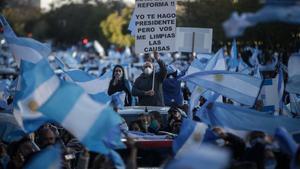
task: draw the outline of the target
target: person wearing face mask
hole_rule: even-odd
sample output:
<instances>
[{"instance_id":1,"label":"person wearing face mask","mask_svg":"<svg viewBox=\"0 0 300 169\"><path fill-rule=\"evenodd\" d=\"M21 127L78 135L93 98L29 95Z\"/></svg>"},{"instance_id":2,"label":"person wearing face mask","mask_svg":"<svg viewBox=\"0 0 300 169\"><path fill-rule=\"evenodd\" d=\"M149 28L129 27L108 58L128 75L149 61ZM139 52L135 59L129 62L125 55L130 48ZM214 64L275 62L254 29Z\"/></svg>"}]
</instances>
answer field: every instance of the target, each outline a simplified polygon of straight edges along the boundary
<instances>
[{"instance_id":1,"label":"person wearing face mask","mask_svg":"<svg viewBox=\"0 0 300 169\"><path fill-rule=\"evenodd\" d=\"M129 81L125 78L124 73L124 68L120 65L116 65L113 70L113 73L112 78L109 84L108 93L110 96L115 93L118 92L124 91L126 94L124 104L126 106L131 106L132 102L131 93L131 85Z\"/></svg>"},{"instance_id":2,"label":"person wearing face mask","mask_svg":"<svg viewBox=\"0 0 300 169\"><path fill-rule=\"evenodd\" d=\"M153 64L151 62L147 61L143 66L143 73L135 80L132 91L132 95L138 97L138 105L141 106L165 106L164 102L162 88L162 84L167 75L167 71L166 67L164 63L159 57L158 53L154 52L154 57L157 62L158 63L160 68L159 72L155 73L154 68ZM154 72L155 74L153 75Z\"/></svg>"}]
</instances>

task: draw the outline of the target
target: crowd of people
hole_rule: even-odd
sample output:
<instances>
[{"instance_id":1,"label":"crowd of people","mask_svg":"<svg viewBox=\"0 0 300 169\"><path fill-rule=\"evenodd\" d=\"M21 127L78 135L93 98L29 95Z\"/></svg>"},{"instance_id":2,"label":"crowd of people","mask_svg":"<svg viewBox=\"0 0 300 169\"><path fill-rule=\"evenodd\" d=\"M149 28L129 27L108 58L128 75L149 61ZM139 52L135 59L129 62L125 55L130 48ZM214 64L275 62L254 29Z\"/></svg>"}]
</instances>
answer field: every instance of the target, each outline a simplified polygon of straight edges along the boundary
<instances>
[{"instance_id":1,"label":"crowd of people","mask_svg":"<svg viewBox=\"0 0 300 169\"><path fill-rule=\"evenodd\" d=\"M201 96L194 107L190 107L191 91L186 84L180 78L184 76L188 71L189 65L195 60L206 59L200 55L196 58L191 57L187 60L180 60L173 55L172 62L166 64L158 52L154 52L153 56L149 55L145 55L141 67L142 72L135 79L126 77L126 70L122 64L112 64L103 68L103 72L98 73L102 75L112 66L112 76L107 89L107 94L111 96L118 92L125 92L125 97L122 101L124 106L142 106L146 107L153 106L165 106L169 107L166 118L160 111L147 111L138 115L136 119L129 121L124 117L123 122L120 126L123 132L123 136L126 140L127 149L126 153L122 155L128 169L134 169L139 165L143 166L143 162L137 163L139 156L136 141L130 137L125 133L132 132L156 135L166 135L165 139L175 139L182 131L182 124L184 120L189 118L201 123L203 120L194 114L208 101L205 96ZM70 133L56 122L43 124L38 130L29 134L22 131L20 127L17 133L18 139L11 139L17 136L2 134L0 145L0 169L17 169L25 167L39 152L58 143L62 146L63 152L61 157L61 161L62 168L71 169L82 169L117 168L112 159L108 156L103 155L91 152ZM295 149L296 153L292 155L288 152L283 151L282 147L274 137L261 131L248 131L246 134L239 131L229 130L220 126L211 127L212 135L205 143L229 150L232 154L228 168L237 169L286 169L294 166L299 168L300 164L300 148ZM263 79L273 78L277 75L280 63L287 63L287 58L283 56L285 54L272 51L260 52L258 58L260 74ZM252 58L254 48L246 47L240 49L238 59L242 62L248 65L250 71L246 74L253 76L256 73ZM16 119L13 118L12 111L13 96L4 97L6 106L1 106L1 115L6 120L6 115L10 115L11 120L8 122L3 119L3 126L0 130L8 130L4 124L9 123L15 123ZM228 71L232 62L228 50L223 53L226 65ZM173 159L174 154L170 150L166 153L171 157L165 159L161 166L167 167ZM258 99L252 109L263 111L263 102ZM222 96L222 102L228 104L236 104L236 101ZM112 106L116 112L122 111L112 99ZM195 142L200 144L205 141L199 138L206 136L194 137ZM300 113L291 111L292 118L297 118ZM283 104L288 105L291 101L288 99L283 99ZM179 68L174 65L177 61L183 66ZM293 50L288 54L297 53L297 50ZM239 67L236 67L234 71L239 73ZM283 98L289 98L286 91ZM189 117L189 110L192 110L193 114ZM287 73L284 78L287 83ZM291 116L289 115L278 113L281 115ZM151 159L153 162L157 159ZM279 64L278 59L281 60Z\"/></svg>"}]
</instances>

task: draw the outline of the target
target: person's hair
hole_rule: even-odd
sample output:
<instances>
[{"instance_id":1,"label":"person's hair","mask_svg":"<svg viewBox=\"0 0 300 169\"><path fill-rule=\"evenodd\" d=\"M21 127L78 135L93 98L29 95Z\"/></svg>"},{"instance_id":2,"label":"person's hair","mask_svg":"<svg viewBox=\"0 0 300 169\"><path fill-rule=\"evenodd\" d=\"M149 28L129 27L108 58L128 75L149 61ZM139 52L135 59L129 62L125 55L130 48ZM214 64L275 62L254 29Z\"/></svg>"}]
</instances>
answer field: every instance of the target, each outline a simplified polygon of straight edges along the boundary
<instances>
[{"instance_id":1,"label":"person's hair","mask_svg":"<svg viewBox=\"0 0 300 169\"><path fill-rule=\"evenodd\" d=\"M259 131L253 131L249 133L248 138L249 141L254 140L258 138L262 138L262 139L267 135L263 132Z\"/></svg>"},{"instance_id":2,"label":"person's hair","mask_svg":"<svg viewBox=\"0 0 300 169\"><path fill-rule=\"evenodd\" d=\"M125 80L125 73L124 68L120 65L115 65L115 67L113 69L112 80L111 80L112 82L115 78L115 70L116 68L120 68L121 69L123 74L122 77L122 81Z\"/></svg>"},{"instance_id":3,"label":"person's hair","mask_svg":"<svg viewBox=\"0 0 300 169\"><path fill-rule=\"evenodd\" d=\"M155 120L157 120L161 125L162 123L162 117L160 113L161 112L156 111L153 111L149 112L149 115L152 115Z\"/></svg>"},{"instance_id":4,"label":"person's hair","mask_svg":"<svg viewBox=\"0 0 300 169\"><path fill-rule=\"evenodd\" d=\"M133 127L135 124L139 126L140 129L139 121L137 120L135 120L131 122L129 126L129 129L132 130L133 130Z\"/></svg>"}]
</instances>

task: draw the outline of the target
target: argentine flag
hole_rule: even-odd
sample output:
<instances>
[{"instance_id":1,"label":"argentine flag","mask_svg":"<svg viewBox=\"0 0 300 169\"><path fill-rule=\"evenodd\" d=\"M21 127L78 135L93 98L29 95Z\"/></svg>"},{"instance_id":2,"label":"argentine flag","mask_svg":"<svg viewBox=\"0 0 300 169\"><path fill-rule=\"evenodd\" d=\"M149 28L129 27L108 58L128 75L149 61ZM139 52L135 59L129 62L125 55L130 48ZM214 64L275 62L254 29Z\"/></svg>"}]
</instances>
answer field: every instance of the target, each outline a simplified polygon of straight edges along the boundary
<instances>
[{"instance_id":1,"label":"argentine flag","mask_svg":"<svg viewBox=\"0 0 300 169\"><path fill-rule=\"evenodd\" d=\"M194 145L199 145L203 142L213 140L218 138L208 127L206 124L202 123L195 122L190 119L184 119L181 127L179 135L175 138L173 142L173 146L172 146L174 154L176 154L175 158L178 158L183 155L189 152Z\"/></svg>"},{"instance_id":2,"label":"argentine flag","mask_svg":"<svg viewBox=\"0 0 300 169\"><path fill-rule=\"evenodd\" d=\"M29 104L30 98L36 98L39 100L39 104L41 104L50 97L53 92L59 85L59 80L55 77L51 78L47 81L44 80L47 79L51 76L52 77L53 75L52 71L46 68L40 71L45 74L37 80L34 85L26 84L24 78L29 78L33 81L32 77L28 76L26 72L33 68L35 63L41 62L45 62L46 57L50 54L51 51L49 47L39 42L29 38L21 38L17 37L6 20L2 15L0 18L4 29L4 36L6 40L13 55L21 60L20 71L19 84L18 88L22 89L17 92L14 99L14 115L17 121L24 131L29 132L35 131L39 127L48 120L45 116L38 112L29 110L24 105ZM35 89L43 93L42 95L38 95L35 93Z\"/></svg>"},{"instance_id":3,"label":"argentine flag","mask_svg":"<svg viewBox=\"0 0 300 169\"><path fill-rule=\"evenodd\" d=\"M235 38L232 43L232 45L230 53L231 56L229 64L229 69L233 71L237 70L236 69L239 65L238 52L237 47L237 43Z\"/></svg>"},{"instance_id":4,"label":"argentine flag","mask_svg":"<svg viewBox=\"0 0 300 169\"><path fill-rule=\"evenodd\" d=\"M78 69L75 69L71 70L66 70L65 72L69 78L73 80L72 81L84 89L93 99L97 101L101 101L106 103L110 101L110 97L107 95L107 91L109 86L109 83L111 79L112 73L111 71L106 72L105 74L98 78L94 77L93 76L88 74L88 73Z\"/></svg>"},{"instance_id":5,"label":"argentine flag","mask_svg":"<svg viewBox=\"0 0 300 169\"><path fill-rule=\"evenodd\" d=\"M18 122L26 132L30 132L34 131L47 121L51 120L45 116L41 113L36 110L35 106L44 104L58 88L60 84L60 81L58 77L56 77L52 70L48 65L48 60L42 59L38 64L34 65L25 61L21 61L21 75L19 80L21 81L21 90L16 93L15 100L14 116L15 116ZM31 102L31 100L36 100L36 102ZM31 66L28 70L28 64Z\"/></svg>"},{"instance_id":6,"label":"argentine flag","mask_svg":"<svg viewBox=\"0 0 300 169\"><path fill-rule=\"evenodd\" d=\"M30 70L24 73L24 80L27 88L23 91L31 94L20 101L27 110L34 112L40 112L49 118L58 122L80 140L89 150L99 152L106 154L109 152L109 148L104 144L103 140L113 128L118 127L121 122L121 117L105 104L100 104L91 99L91 98L80 86L66 82L60 81L55 75L50 67L49 63L45 60L43 60L38 63Z\"/></svg>"},{"instance_id":7,"label":"argentine flag","mask_svg":"<svg viewBox=\"0 0 300 169\"><path fill-rule=\"evenodd\" d=\"M204 111L197 113L197 116L205 123L212 126L219 126L237 130L256 131L260 131L268 133L273 134L278 126L284 127L291 133L299 133L300 129L300 119L283 116L275 116L269 113L263 112L258 112L258 111L241 107L225 104L215 102L210 106L205 109L208 111Z\"/></svg>"},{"instance_id":8,"label":"argentine flag","mask_svg":"<svg viewBox=\"0 0 300 169\"><path fill-rule=\"evenodd\" d=\"M239 73L224 71L207 71L203 72L200 72L189 75L181 79L194 84L218 93L224 96L232 99L240 103L247 105L253 106L259 93L260 88L262 80L254 77Z\"/></svg>"},{"instance_id":9,"label":"argentine flag","mask_svg":"<svg viewBox=\"0 0 300 169\"><path fill-rule=\"evenodd\" d=\"M51 51L50 47L33 39L29 38L17 37L6 20L2 15L0 19L2 26L3 24L4 32L4 37L7 42L10 49L12 53L16 58L20 60L24 60L32 63L36 63L38 62L49 55Z\"/></svg>"},{"instance_id":10,"label":"argentine flag","mask_svg":"<svg viewBox=\"0 0 300 169\"><path fill-rule=\"evenodd\" d=\"M277 78L269 79L265 79L263 80L263 84L258 98L263 101L263 106L264 104L263 111L268 112L274 113L275 111L278 112L281 107L280 105L280 101L283 93L279 93L282 92L283 92L283 86L282 88L278 85L281 84L282 86L282 80L280 83L280 74L279 74L275 77Z\"/></svg>"}]
</instances>

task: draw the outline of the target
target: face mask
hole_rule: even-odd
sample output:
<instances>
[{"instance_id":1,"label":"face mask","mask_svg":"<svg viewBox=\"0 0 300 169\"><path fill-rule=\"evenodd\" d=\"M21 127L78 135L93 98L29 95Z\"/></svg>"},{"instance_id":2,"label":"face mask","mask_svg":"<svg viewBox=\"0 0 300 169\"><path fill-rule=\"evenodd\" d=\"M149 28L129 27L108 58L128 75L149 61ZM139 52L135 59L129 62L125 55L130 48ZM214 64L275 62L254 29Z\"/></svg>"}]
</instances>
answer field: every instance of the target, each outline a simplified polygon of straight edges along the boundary
<instances>
[{"instance_id":1,"label":"face mask","mask_svg":"<svg viewBox=\"0 0 300 169\"><path fill-rule=\"evenodd\" d=\"M144 69L144 73L147 75L150 75L153 71L153 69L148 67Z\"/></svg>"},{"instance_id":2,"label":"face mask","mask_svg":"<svg viewBox=\"0 0 300 169\"><path fill-rule=\"evenodd\" d=\"M149 127L155 130L158 130L158 124L157 120L152 120L150 126Z\"/></svg>"}]
</instances>

